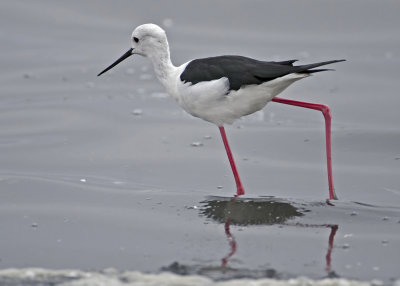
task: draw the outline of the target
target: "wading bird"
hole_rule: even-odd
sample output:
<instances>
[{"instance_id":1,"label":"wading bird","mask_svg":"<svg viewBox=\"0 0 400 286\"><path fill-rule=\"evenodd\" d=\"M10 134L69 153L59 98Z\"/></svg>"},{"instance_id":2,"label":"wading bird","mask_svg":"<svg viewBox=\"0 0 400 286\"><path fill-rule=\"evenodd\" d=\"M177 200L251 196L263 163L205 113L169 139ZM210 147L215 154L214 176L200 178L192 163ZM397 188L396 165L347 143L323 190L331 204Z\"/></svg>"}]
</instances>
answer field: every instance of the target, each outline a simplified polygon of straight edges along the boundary
<instances>
[{"instance_id":1,"label":"wading bird","mask_svg":"<svg viewBox=\"0 0 400 286\"><path fill-rule=\"evenodd\" d=\"M327 165L329 189L329 199L337 199L334 189L332 175L330 128L331 124L330 108L326 105L292 100L275 97L295 81L309 76L314 73L329 70L315 68L345 60L333 60L304 65L293 65L296 60L280 61L261 61L241 56L228 55L191 60L177 67L172 64L170 57L170 52L166 34L164 30L155 24L144 24L137 27L131 35L132 47L111 65L97 75L99 76L129 57L136 54L149 58L153 65L156 76L168 92L186 112L218 126L228 157L236 183L237 189L236 196L244 195L244 189L225 133L224 124L231 124L238 118L251 114L264 108L267 103L271 101L313 109L320 110L325 116Z\"/></svg>"}]
</instances>

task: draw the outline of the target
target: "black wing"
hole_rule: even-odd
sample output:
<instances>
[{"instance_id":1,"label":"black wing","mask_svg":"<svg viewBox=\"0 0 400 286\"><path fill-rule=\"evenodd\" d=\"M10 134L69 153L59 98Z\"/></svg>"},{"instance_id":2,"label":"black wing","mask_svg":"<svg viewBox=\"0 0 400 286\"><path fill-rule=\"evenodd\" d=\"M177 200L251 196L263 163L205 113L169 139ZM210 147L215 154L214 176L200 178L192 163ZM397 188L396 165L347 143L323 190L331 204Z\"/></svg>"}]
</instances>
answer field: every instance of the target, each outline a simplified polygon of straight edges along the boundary
<instances>
[{"instance_id":1,"label":"black wing","mask_svg":"<svg viewBox=\"0 0 400 286\"><path fill-rule=\"evenodd\" d=\"M336 60L328 61L305 65L293 66L293 63L297 60L293 60L278 62L266 62L240 56L217 56L219 57L214 57L192 60L186 67L180 77L182 81L194 84L201 82L215 80L224 77L229 78L230 90L237 90L246 85L259 84L293 73L310 73L324 71L328 69L316 69L312 70L313 68L338 62L345 61L343 60Z\"/></svg>"}]
</instances>

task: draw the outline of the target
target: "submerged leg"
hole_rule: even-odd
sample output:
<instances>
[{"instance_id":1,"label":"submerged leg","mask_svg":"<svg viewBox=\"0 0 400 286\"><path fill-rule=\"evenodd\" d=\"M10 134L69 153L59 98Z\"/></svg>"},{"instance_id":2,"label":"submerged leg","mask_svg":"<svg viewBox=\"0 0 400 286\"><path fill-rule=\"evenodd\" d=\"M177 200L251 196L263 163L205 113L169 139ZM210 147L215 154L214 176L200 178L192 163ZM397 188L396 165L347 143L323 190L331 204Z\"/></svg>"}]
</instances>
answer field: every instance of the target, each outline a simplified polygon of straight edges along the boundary
<instances>
[{"instance_id":1,"label":"submerged leg","mask_svg":"<svg viewBox=\"0 0 400 286\"><path fill-rule=\"evenodd\" d=\"M236 183L237 188L237 192L236 196L239 196L244 194L244 189L235 164L233 156L230 149L228 141L226 135L225 130L223 126L219 126L219 128L224 145L227 153L228 157L232 170Z\"/></svg>"},{"instance_id":2,"label":"submerged leg","mask_svg":"<svg viewBox=\"0 0 400 286\"><path fill-rule=\"evenodd\" d=\"M274 97L272 101L280 103L292 105L307 108L321 111L325 119L326 146L327 166L328 179L329 189L329 199L334 200L332 199L337 199L333 184L332 172L331 151L331 115L329 106L322 104L313 103L291 100L282 98Z\"/></svg>"}]
</instances>

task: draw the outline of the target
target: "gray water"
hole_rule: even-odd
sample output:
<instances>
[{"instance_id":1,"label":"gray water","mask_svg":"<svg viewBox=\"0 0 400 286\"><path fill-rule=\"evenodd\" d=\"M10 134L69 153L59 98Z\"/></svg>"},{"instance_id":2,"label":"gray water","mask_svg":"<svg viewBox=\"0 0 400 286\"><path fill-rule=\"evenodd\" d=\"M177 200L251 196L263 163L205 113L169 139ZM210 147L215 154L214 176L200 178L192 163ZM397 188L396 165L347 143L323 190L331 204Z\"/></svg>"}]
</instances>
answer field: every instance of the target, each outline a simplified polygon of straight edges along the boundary
<instances>
[{"instance_id":1,"label":"gray water","mask_svg":"<svg viewBox=\"0 0 400 286\"><path fill-rule=\"evenodd\" d=\"M189 279L200 274L199 286L234 279L273 279L271 283L321 283L328 276L333 286L353 280L390 284L399 279L400 235L400 120L398 87L400 51L398 1L282 1L278 2L250 1L153 2L109 1L0 1L0 47L0 230L0 283L38 285L65 283L72 268L81 282L87 275L100 278L89 283L135 283L123 276L125 272L140 276L138 284L154 276L158 285L168 281L163 275L172 275L173 279ZM340 201L327 205L328 188L325 168L323 118L318 112L271 103L263 111L238 121L226 129L247 193L243 199L230 202L236 186L216 127L186 114L165 93L155 78L149 62L137 55L98 79L96 75L129 48L130 33L135 26L152 21L164 27L169 38L173 62L177 65L194 58L224 54L239 54L267 60L297 59L302 63L345 58L347 62L335 64L336 71L322 73L296 83L282 93L283 97L328 104L333 111L332 140L334 182ZM225 232L229 220L229 235Z\"/></svg>"}]
</instances>

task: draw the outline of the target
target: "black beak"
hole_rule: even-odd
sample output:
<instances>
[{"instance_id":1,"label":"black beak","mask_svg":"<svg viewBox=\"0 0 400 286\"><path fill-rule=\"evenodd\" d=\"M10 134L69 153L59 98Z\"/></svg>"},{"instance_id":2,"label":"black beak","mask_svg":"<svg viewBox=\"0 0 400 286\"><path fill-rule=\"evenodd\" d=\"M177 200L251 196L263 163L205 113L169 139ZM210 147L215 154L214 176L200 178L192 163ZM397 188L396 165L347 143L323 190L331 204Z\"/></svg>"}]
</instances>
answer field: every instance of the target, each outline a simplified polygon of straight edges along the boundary
<instances>
[{"instance_id":1,"label":"black beak","mask_svg":"<svg viewBox=\"0 0 400 286\"><path fill-rule=\"evenodd\" d=\"M130 49L119 58L112 64L97 75L98 76L99 76L112 68L118 64L132 55L133 55L133 48Z\"/></svg>"}]
</instances>

